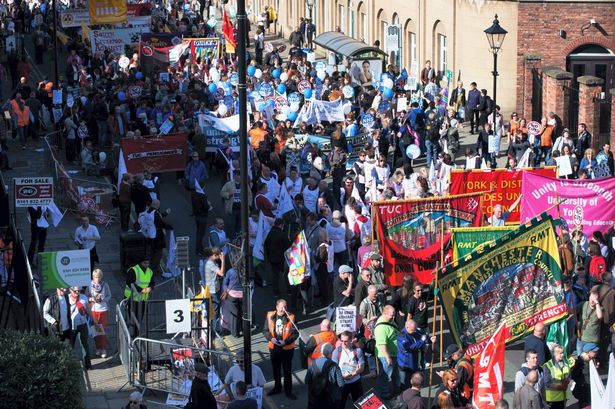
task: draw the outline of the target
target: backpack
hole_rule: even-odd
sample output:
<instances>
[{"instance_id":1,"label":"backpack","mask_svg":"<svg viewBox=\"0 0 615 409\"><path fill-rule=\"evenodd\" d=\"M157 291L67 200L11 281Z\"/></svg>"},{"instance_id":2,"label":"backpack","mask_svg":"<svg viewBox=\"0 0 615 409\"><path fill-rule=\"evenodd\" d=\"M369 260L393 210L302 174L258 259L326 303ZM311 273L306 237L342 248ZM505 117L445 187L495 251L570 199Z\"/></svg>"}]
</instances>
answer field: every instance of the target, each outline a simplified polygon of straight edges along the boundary
<instances>
[{"instance_id":1,"label":"backpack","mask_svg":"<svg viewBox=\"0 0 615 409\"><path fill-rule=\"evenodd\" d=\"M440 130L439 121L437 120L437 116L432 116L432 118L428 118L426 122L426 126L425 127L428 139L432 142L438 143L437 142L439 141L440 137L439 130Z\"/></svg>"},{"instance_id":2,"label":"backpack","mask_svg":"<svg viewBox=\"0 0 615 409\"><path fill-rule=\"evenodd\" d=\"M333 386L329 380L329 373L334 364L332 361L329 360L325 362L321 371L318 371L315 361L311 362L312 382L312 389L311 391L314 396L332 396L332 392Z\"/></svg>"},{"instance_id":3,"label":"backpack","mask_svg":"<svg viewBox=\"0 0 615 409\"><path fill-rule=\"evenodd\" d=\"M154 221L154 211L148 212L147 210L139 214L138 218L138 222L140 226L139 232L141 232L146 238L150 239L154 239L156 236L156 229Z\"/></svg>"},{"instance_id":4,"label":"backpack","mask_svg":"<svg viewBox=\"0 0 615 409\"><path fill-rule=\"evenodd\" d=\"M595 279L600 281L603 273L606 272L606 260L602 255L597 255L592 257L589 267L589 275Z\"/></svg>"},{"instance_id":5,"label":"backpack","mask_svg":"<svg viewBox=\"0 0 615 409\"><path fill-rule=\"evenodd\" d=\"M376 328L380 325L386 325L396 328L394 329L398 329L397 326L391 323L387 322L380 322L375 325L374 328L373 332L374 336L372 339L366 341L364 351L366 354L375 355L376 346L375 333Z\"/></svg>"}]
</instances>

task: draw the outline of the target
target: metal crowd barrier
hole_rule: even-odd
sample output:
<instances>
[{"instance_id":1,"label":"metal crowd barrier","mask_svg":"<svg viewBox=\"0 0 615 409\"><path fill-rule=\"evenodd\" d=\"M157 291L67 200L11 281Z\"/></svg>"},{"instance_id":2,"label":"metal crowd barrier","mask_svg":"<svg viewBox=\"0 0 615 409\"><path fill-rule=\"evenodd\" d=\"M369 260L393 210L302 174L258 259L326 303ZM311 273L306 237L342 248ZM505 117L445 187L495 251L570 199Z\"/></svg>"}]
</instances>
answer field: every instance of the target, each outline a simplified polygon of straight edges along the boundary
<instances>
[{"instance_id":1,"label":"metal crowd barrier","mask_svg":"<svg viewBox=\"0 0 615 409\"><path fill-rule=\"evenodd\" d=\"M117 338L117 349L120 360L129 384L133 385L134 374L134 370L131 359L132 354L130 349L131 347L132 340L124 315L124 311L126 311L126 304L128 300L124 298L116 307Z\"/></svg>"}]
</instances>

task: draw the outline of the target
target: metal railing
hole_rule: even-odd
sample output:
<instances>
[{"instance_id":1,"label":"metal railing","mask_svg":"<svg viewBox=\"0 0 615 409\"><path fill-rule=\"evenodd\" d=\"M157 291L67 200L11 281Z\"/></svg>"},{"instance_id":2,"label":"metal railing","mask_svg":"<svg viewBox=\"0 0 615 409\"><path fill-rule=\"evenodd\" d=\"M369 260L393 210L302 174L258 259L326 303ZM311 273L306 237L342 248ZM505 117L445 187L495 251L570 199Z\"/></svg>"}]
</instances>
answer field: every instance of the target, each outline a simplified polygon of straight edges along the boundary
<instances>
[{"instance_id":1,"label":"metal railing","mask_svg":"<svg viewBox=\"0 0 615 409\"><path fill-rule=\"evenodd\" d=\"M132 342L132 339L123 313L126 309L126 305L127 299L123 299L116 307L117 338L117 349L120 360L129 384L133 385L133 380L134 370L132 364L131 357L132 355L130 350Z\"/></svg>"}]
</instances>

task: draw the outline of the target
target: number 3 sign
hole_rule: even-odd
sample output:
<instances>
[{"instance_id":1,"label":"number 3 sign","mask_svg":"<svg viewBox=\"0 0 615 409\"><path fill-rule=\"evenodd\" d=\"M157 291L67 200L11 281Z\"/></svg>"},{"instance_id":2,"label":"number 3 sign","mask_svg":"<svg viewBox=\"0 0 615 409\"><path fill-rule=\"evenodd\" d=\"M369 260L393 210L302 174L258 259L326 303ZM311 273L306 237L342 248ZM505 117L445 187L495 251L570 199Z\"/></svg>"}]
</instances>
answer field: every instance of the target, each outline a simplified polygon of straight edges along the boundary
<instances>
[{"instance_id":1,"label":"number 3 sign","mask_svg":"<svg viewBox=\"0 0 615 409\"><path fill-rule=\"evenodd\" d=\"M191 332L190 299L179 299L177 300L165 300L166 320L166 334L174 334L180 332Z\"/></svg>"}]
</instances>

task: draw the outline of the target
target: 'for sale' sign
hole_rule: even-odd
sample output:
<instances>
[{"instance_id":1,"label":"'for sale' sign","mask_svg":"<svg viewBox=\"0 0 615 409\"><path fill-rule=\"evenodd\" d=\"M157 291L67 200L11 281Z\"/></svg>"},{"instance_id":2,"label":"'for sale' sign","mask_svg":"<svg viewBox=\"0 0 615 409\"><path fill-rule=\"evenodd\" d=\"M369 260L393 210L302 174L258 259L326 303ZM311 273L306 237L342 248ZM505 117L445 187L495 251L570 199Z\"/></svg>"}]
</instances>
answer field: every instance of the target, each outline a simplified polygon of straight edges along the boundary
<instances>
[{"instance_id":1,"label":"'for sale' sign","mask_svg":"<svg viewBox=\"0 0 615 409\"><path fill-rule=\"evenodd\" d=\"M53 200L53 177L33 177L31 178L14 178L14 187L15 207L42 206L49 205Z\"/></svg>"}]
</instances>

